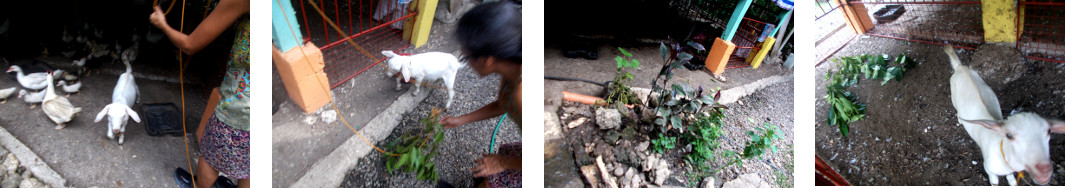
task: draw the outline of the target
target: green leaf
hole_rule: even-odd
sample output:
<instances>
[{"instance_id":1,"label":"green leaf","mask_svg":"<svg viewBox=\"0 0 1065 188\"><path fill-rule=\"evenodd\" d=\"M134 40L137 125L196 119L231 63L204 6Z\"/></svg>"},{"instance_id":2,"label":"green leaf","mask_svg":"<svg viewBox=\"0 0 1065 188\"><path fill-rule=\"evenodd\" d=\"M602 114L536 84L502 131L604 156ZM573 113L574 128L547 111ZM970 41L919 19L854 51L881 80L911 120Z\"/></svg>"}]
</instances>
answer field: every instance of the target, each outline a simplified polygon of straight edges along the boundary
<instances>
[{"instance_id":1,"label":"green leaf","mask_svg":"<svg viewBox=\"0 0 1065 188\"><path fill-rule=\"evenodd\" d=\"M632 59L630 68L637 69L635 68L639 67L640 63L638 59Z\"/></svg>"},{"instance_id":2,"label":"green leaf","mask_svg":"<svg viewBox=\"0 0 1065 188\"><path fill-rule=\"evenodd\" d=\"M681 52L677 54L678 63L687 61L693 58L693 55L689 54L685 52Z\"/></svg>"},{"instance_id":3,"label":"green leaf","mask_svg":"<svg viewBox=\"0 0 1065 188\"><path fill-rule=\"evenodd\" d=\"M397 170L402 168L403 166L409 162L411 157L409 152L405 154L401 155L398 162L395 165Z\"/></svg>"},{"instance_id":4,"label":"green leaf","mask_svg":"<svg viewBox=\"0 0 1065 188\"><path fill-rule=\"evenodd\" d=\"M654 124L661 126L665 126L667 122L668 121L664 118L657 118L654 120Z\"/></svg>"},{"instance_id":5,"label":"green leaf","mask_svg":"<svg viewBox=\"0 0 1065 188\"><path fill-rule=\"evenodd\" d=\"M619 47L618 46L619 51L625 56L630 57L632 57L632 54L623 49Z\"/></svg>"},{"instance_id":6,"label":"green leaf","mask_svg":"<svg viewBox=\"0 0 1065 188\"><path fill-rule=\"evenodd\" d=\"M670 122L674 129L675 128L681 128L681 117L679 116L671 116L670 118Z\"/></svg>"},{"instance_id":7,"label":"green leaf","mask_svg":"<svg viewBox=\"0 0 1065 188\"><path fill-rule=\"evenodd\" d=\"M660 56L662 57L663 61L664 62L669 61L669 49L665 44L660 42L660 47L659 52L660 50Z\"/></svg>"},{"instance_id":8,"label":"green leaf","mask_svg":"<svg viewBox=\"0 0 1065 188\"><path fill-rule=\"evenodd\" d=\"M622 57L618 56L617 55L615 59L617 66L617 67L620 71L620 67L621 69L626 63Z\"/></svg>"}]
</instances>

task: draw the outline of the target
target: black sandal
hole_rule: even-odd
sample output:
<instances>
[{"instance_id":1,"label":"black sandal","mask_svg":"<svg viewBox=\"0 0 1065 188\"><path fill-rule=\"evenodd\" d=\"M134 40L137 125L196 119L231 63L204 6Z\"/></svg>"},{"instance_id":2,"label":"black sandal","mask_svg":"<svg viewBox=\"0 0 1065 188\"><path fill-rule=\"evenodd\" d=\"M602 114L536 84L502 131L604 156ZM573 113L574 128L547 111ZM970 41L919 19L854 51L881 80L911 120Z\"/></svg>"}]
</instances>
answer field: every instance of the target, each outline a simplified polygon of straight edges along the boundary
<instances>
[{"instance_id":1,"label":"black sandal","mask_svg":"<svg viewBox=\"0 0 1065 188\"><path fill-rule=\"evenodd\" d=\"M237 184L233 182L228 178L220 175L218 179L216 179L215 184L214 182L213 187L218 188L236 188L237 186Z\"/></svg>"},{"instance_id":2,"label":"black sandal","mask_svg":"<svg viewBox=\"0 0 1065 188\"><path fill-rule=\"evenodd\" d=\"M175 180L179 186L181 188L193 188L194 186L192 181L195 177L193 176L187 171L181 168L177 168L175 171L175 177L174 175Z\"/></svg>"}]
</instances>

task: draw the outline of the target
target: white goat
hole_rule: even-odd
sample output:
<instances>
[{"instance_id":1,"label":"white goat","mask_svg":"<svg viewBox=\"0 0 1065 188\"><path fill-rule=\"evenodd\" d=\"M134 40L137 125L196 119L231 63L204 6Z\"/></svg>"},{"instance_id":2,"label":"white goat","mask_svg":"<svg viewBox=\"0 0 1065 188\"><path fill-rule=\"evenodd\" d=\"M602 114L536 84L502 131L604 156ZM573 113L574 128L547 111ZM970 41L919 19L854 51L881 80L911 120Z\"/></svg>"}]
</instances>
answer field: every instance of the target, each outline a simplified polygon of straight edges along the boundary
<instances>
[{"instance_id":1,"label":"white goat","mask_svg":"<svg viewBox=\"0 0 1065 188\"><path fill-rule=\"evenodd\" d=\"M398 73L402 74L403 81L407 82L412 78L416 79L414 95L417 95L420 90L421 82L427 82L442 79L448 91L448 101L445 108L449 108L453 97L453 86L459 69L465 66L455 56L447 53L439 52L430 52L408 56L400 56L391 51L381 51L385 56L389 57L387 75L391 77ZM396 81L396 90L401 90L401 80L397 76Z\"/></svg>"},{"instance_id":2,"label":"white goat","mask_svg":"<svg viewBox=\"0 0 1065 188\"><path fill-rule=\"evenodd\" d=\"M131 109L137 99L138 91L129 62L124 62L127 67L127 71L120 76L113 92L112 99L112 103L104 107L95 118L94 122L98 122L102 120L105 115L108 116L108 129L107 136L113 139L115 134L119 135L118 143L121 145L124 141L124 133L128 119L131 118L136 122L140 123L140 117L135 111Z\"/></svg>"},{"instance_id":3,"label":"white goat","mask_svg":"<svg viewBox=\"0 0 1065 188\"><path fill-rule=\"evenodd\" d=\"M949 56L954 72L950 80L951 98L953 105L957 111L958 120L981 149L985 170L992 185L998 185L999 176L1007 176L1008 183L1012 186L1018 185L1016 179L1011 175L1015 172L1028 171L1037 184L1047 184L1052 173L1052 163L1049 153L1049 145L1050 133L1065 133L1065 122L1057 120L1047 120L1034 113L1023 112L1012 115L1004 121L996 95L975 71L966 66L962 65L952 47L948 46L944 50Z\"/></svg>"}]
</instances>

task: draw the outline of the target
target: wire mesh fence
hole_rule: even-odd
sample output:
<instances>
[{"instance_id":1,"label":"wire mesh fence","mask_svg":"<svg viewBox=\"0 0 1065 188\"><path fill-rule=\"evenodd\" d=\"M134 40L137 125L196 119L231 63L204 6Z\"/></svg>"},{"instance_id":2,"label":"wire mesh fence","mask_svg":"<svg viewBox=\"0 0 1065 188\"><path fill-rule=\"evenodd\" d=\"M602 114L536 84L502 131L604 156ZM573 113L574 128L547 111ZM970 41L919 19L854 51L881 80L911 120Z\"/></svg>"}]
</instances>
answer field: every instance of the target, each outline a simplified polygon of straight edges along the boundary
<instances>
[{"instance_id":1,"label":"wire mesh fence","mask_svg":"<svg viewBox=\"0 0 1065 188\"><path fill-rule=\"evenodd\" d=\"M399 51L409 47L409 42L403 39L403 27L406 22L413 22L413 17L417 14L417 10L410 9L408 5L415 5L419 0L407 1L407 0L293 0L293 4L297 4L298 20L302 27L305 40L317 44L322 51L325 63L325 71L328 75L331 88L335 88L386 59L380 52L386 50ZM348 43L348 38L375 57L370 57ZM345 38L325 20L330 20L343 32L350 37ZM310 1L314 1L324 12L318 13L311 5Z\"/></svg>"},{"instance_id":2,"label":"wire mesh fence","mask_svg":"<svg viewBox=\"0 0 1065 188\"><path fill-rule=\"evenodd\" d=\"M857 34L852 30L847 27L847 17L843 10L839 0L816 0L815 13L815 26L817 30L816 37L817 40L815 44L817 62L822 62L837 52L850 42Z\"/></svg>"},{"instance_id":3,"label":"wire mesh fence","mask_svg":"<svg viewBox=\"0 0 1065 188\"><path fill-rule=\"evenodd\" d=\"M849 2L853 4L864 5L873 21L875 26L868 33L872 35L905 40L943 44L947 43L964 48L974 48L978 45L984 43L984 31L982 23L982 17L981 2L974 0L861 0Z\"/></svg>"},{"instance_id":4,"label":"wire mesh fence","mask_svg":"<svg viewBox=\"0 0 1065 188\"><path fill-rule=\"evenodd\" d=\"M1030 0L1020 2L1020 9L1018 18L1020 22L1019 33L1017 44L1017 49L1031 59L1061 63L1065 63L1065 1L1038 0L1034 1Z\"/></svg>"}]
</instances>

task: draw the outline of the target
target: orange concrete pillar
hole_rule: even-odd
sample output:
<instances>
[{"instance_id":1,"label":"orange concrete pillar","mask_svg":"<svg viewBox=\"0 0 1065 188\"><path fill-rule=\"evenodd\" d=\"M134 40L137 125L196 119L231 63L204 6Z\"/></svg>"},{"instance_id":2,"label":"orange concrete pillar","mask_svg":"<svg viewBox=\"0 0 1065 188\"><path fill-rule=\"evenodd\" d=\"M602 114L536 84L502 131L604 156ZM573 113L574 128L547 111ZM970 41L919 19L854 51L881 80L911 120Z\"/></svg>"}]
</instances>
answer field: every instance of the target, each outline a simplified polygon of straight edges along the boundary
<instances>
[{"instance_id":1,"label":"orange concrete pillar","mask_svg":"<svg viewBox=\"0 0 1065 188\"><path fill-rule=\"evenodd\" d=\"M849 3L844 1L841 8L842 8L846 18L848 26L852 29L852 31L858 34L863 34L874 27L870 17L869 16L868 11L864 5L859 3Z\"/></svg>"},{"instance_id":2,"label":"orange concrete pillar","mask_svg":"<svg viewBox=\"0 0 1065 188\"><path fill-rule=\"evenodd\" d=\"M729 58L736 46L736 45L729 41L724 40L721 38L716 38L712 46L705 63L707 69L708 69L715 74L721 74L724 70Z\"/></svg>"},{"instance_id":3,"label":"orange concrete pillar","mask_svg":"<svg viewBox=\"0 0 1065 188\"><path fill-rule=\"evenodd\" d=\"M323 72L324 64L323 56L319 48L312 43L307 43L303 46L297 46L283 53L280 58L273 58L282 80L290 97L295 103L299 107L309 114L320 108L329 102L329 93L328 91L330 86L327 75ZM311 66L307 65L309 61ZM302 50L296 48L302 48Z\"/></svg>"}]
</instances>

